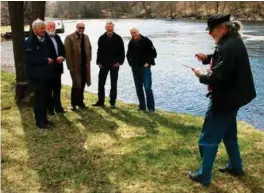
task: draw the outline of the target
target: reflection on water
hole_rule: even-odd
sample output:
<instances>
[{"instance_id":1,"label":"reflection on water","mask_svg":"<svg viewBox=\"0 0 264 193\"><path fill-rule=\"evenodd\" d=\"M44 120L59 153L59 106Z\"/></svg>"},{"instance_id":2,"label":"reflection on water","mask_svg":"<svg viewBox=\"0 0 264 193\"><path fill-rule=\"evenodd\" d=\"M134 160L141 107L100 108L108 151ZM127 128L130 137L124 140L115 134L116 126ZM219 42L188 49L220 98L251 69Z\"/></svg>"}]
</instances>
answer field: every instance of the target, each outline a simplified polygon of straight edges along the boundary
<instances>
[{"instance_id":1,"label":"reflection on water","mask_svg":"<svg viewBox=\"0 0 264 193\"><path fill-rule=\"evenodd\" d=\"M152 67L153 87L157 108L170 111L174 111L198 115L204 115L209 100L205 97L207 90L206 86L201 84L189 69L182 66L182 64L188 64L193 66L206 68L197 61L194 56L196 52L212 53L214 46L213 41L205 30L206 24L201 22L183 21L155 20L114 20L115 24L115 31L122 36L126 47L130 38L129 28L133 27L137 27L141 32L152 40L158 52L158 57L156 60L156 66ZM259 129L264 129L264 35L264 25L256 24L244 25L243 38L248 50L258 96L254 101L240 110L238 116L239 119L244 120L252 124ZM95 63L96 59L97 43L98 38L104 31L104 25L106 20L96 20L84 20L86 27L86 32L89 36L93 49L92 72L92 86L86 89L97 94L98 73L100 71ZM131 71L126 60L122 67L121 65L118 86L118 98L126 102L137 103L137 99ZM10 41L1 43L2 53L2 63L9 62L12 57L12 46ZM63 42L66 36L75 30L75 20L64 21L65 27L65 33L61 35ZM64 84L72 84L69 73L66 69L62 78ZM106 94L109 94L110 85L108 78L106 86Z\"/></svg>"}]
</instances>

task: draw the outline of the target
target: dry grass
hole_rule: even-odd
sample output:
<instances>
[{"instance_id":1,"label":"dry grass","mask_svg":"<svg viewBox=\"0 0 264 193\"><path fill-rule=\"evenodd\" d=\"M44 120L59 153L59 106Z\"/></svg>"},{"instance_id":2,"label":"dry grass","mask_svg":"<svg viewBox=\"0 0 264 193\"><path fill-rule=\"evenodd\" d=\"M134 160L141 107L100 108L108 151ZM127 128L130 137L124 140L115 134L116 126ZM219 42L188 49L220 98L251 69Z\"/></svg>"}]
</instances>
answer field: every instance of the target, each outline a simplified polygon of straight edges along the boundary
<instances>
[{"instance_id":1,"label":"dry grass","mask_svg":"<svg viewBox=\"0 0 264 193\"><path fill-rule=\"evenodd\" d=\"M116 103L120 109L100 108L93 108L90 104L96 101L96 95L86 92L85 101L89 106L89 108L75 112L70 111L66 114L48 118L57 125L52 131L39 130L35 127L32 109L26 106L22 107L16 106L13 100L14 92L14 75L2 72L1 92L2 118L1 122L2 130L2 191L18 193L25 192L72 192L115 193L119 192L126 193L169 193L173 192L186 193L220 192L245 193L259 193L264 192L264 180L263 176L264 170L264 133L256 130L244 123L239 123L239 141L246 172L246 176L242 178L237 178L217 172L217 167L224 165L227 157L222 144L218 153L213 172L213 182L209 188L203 188L189 180L186 173L189 169L196 169L199 164L197 142L203 119L199 117L195 117L188 115L158 111L155 115L135 111L135 105L128 105L120 102ZM64 107L69 106L70 91L68 87L63 87L62 98Z\"/></svg>"},{"instance_id":2,"label":"dry grass","mask_svg":"<svg viewBox=\"0 0 264 193\"><path fill-rule=\"evenodd\" d=\"M1 34L2 33L11 32L11 26L1 26L0 29ZM25 25L24 28L25 31L29 31L30 30L30 26L29 25Z\"/></svg>"}]
</instances>

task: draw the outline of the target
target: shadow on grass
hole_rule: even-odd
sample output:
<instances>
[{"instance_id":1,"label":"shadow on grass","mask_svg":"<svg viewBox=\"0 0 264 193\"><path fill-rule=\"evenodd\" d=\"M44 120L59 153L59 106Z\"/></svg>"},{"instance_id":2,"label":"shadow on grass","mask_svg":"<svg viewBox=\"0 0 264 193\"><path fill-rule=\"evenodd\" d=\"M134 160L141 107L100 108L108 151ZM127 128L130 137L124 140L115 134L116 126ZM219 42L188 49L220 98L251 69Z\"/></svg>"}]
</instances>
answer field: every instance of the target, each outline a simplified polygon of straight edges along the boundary
<instances>
[{"instance_id":1,"label":"shadow on grass","mask_svg":"<svg viewBox=\"0 0 264 193\"><path fill-rule=\"evenodd\" d=\"M144 127L145 130L150 134L157 134L159 125L170 129L178 133L179 134L188 138L188 136L198 135L201 130L201 126L192 124L189 125L184 123L183 122L179 116L174 116L170 118L167 117L159 114L160 113L150 114L147 112L135 112L131 110L121 109L113 110L109 108L103 108L109 115L114 117L119 120L126 123L126 124L131 125L137 127Z\"/></svg>"},{"instance_id":2,"label":"shadow on grass","mask_svg":"<svg viewBox=\"0 0 264 193\"><path fill-rule=\"evenodd\" d=\"M118 125L113 121L106 120L102 115L98 113L94 110L93 109L85 108L85 109L77 111L75 112L82 118L80 121L86 128L88 130L95 133L103 132L109 134L112 138L117 139L119 138L119 135L115 134L117 133L115 132L118 127Z\"/></svg>"},{"instance_id":3,"label":"shadow on grass","mask_svg":"<svg viewBox=\"0 0 264 193\"><path fill-rule=\"evenodd\" d=\"M111 116L129 125L137 127L143 127L146 131L146 132L150 134L154 134L158 133L158 129L157 131L158 126L157 123L150 119L148 119L144 116L140 116L145 114L142 112L138 112L138 114L139 116L135 116L134 113L128 110L120 109L113 109L105 107L104 108L101 108Z\"/></svg>"},{"instance_id":4,"label":"shadow on grass","mask_svg":"<svg viewBox=\"0 0 264 193\"><path fill-rule=\"evenodd\" d=\"M39 192L54 192L58 193L67 191L72 192L120 192L118 186L111 182L104 168L98 162L99 158L104 156L102 150L98 148L97 149L85 148L85 144L87 139L87 129L91 132L105 132L110 133L117 128L117 124L103 119L100 115L93 111L89 110L86 113L82 112L77 112L81 117L79 122L79 119L72 121L69 119L70 115L76 115L72 112L65 115L58 115L55 128L52 130L44 130L36 129L33 113L27 108L20 106L19 108L28 148L29 160L29 164L32 169L36 170L38 175L37 180L41 185ZM110 125L111 131L107 130L106 125ZM80 129L80 123L84 129ZM87 121L86 119L90 117Z\"/></svg>"}]
</instances>

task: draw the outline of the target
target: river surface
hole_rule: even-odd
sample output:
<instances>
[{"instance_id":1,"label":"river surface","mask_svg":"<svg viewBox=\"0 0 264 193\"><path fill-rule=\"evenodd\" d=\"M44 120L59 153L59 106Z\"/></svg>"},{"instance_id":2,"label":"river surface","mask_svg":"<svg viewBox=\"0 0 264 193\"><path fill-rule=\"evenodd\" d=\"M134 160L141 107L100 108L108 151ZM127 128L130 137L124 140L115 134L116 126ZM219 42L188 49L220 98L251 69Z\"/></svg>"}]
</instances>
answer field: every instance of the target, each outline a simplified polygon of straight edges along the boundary
<instances>
[{"instance_id":1,"label":"river surface","mask_svg":"<svg viewBox=\"0 0 264 193\"><path fill-rule=\"evenodd\" d=\"M153 88L156 105L158 109L169 111L185 113L202 116L205 114L209 100L204 96L207 92L207 87L199 83L198 79L194 75L188 68L182 66L182 64L186 64L205 69L208 67L202 65L196 60L194 56L196 52L212 53L215 46L211 38L205 30L206 25L205 22L161 20L125 19L127 20L114 20L116 33L122 36L124 41L126 50L130 36L129 30L133 27L137 27L142 34L150 38L157 50L158 56L156 60L156 66L152 67ZM256 24L245 24L242 31L244 41L248 51L257 93L257 98L247 105L241 108L238 114L238 119L243 120L251 124L258 129L264 130L264 32L264 23ZM95 64L96 60L97 42L100 35L104 33L104 27L106 20L102 19L94 19L92 20L82 20L86 25L85 33L89 36L93 48L92 53L93 57L92 64L92 85L85 89L97 94L99 67ZM118 99L128 103L138 103L131 71L126 60L119 72L118 89ZM2 64L13 64L12 41L3 41L1 44L1 55ZM65 29L65 33L60 35L63 41L68 34L74 32L77 20L64 20ZM71 85L71 79L65 63L65 71L62 77L63 84ZM110 85L110 78L108 77L106 85L106 94L109 95Z\"/></svg>"}]
</instances>

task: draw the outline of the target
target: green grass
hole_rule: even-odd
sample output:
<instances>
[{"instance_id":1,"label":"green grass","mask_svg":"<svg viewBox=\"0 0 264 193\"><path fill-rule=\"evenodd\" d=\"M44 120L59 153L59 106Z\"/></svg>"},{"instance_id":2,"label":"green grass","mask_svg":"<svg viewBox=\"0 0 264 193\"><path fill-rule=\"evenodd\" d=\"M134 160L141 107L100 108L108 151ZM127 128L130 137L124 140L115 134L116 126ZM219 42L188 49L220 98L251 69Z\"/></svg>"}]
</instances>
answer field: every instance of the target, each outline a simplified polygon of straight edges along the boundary
<instances>
[{"instance_id":1,"label":"green grass","mask_svg":"<svg viewBox=\"0 0 264 193\"><path fill-rule=\"evenodd\" d=\"M159 111L154 115L135 111L136 105L128 105L121 102L116 103L119 108L113 110L108 107L102 108L90 107L92 103L96 101L96 95L89 93L85 93L85 102L90 106L85 110L74 112L70 111L66 114L48 118L57 125L52 131L38 130L35 125L32 109L26 105L19 107L14 103L14 85L15 78L13 74L2 72L1 91L2 117L1 121L2 131L2 191L18 193L25 192L70 192L113 193L117 192L128 193L170 193L174 192L185 193L201 193L205 192L218 193L260 193L264 192L264 133L256 130L245 123L239 123L239 141L245 168L246 176L238 178L217 172L217 168L224 165L227 158L223 145L221 145L214 165L212 185L208 188L204 188L197 184L190 181L186 174L188 170L197 168L201 160L198 155L197 141L203 121L202 117L194 117L189 115ZM63 87L62 95L63 107L69 107L70 97L69 87Z\"/></svg>"}]
</instances>

